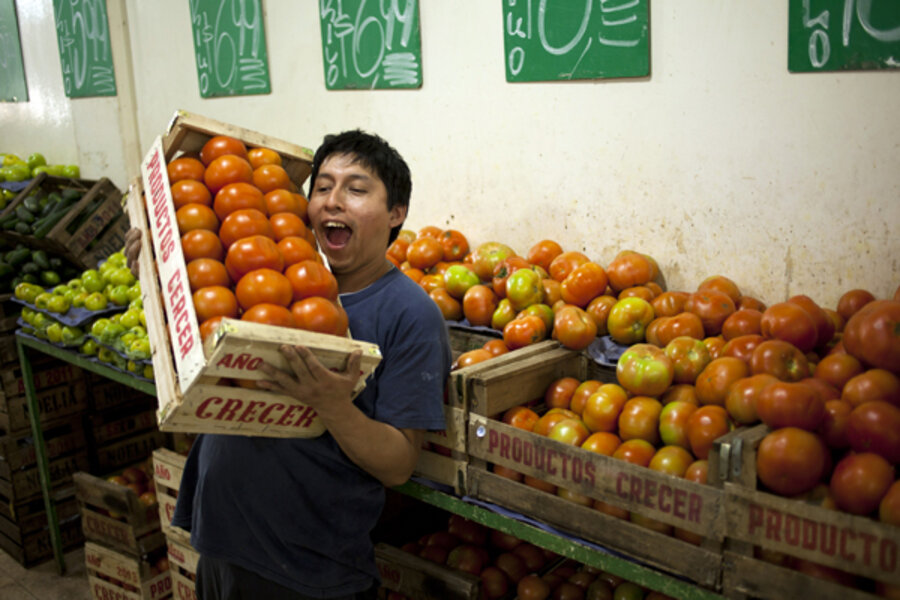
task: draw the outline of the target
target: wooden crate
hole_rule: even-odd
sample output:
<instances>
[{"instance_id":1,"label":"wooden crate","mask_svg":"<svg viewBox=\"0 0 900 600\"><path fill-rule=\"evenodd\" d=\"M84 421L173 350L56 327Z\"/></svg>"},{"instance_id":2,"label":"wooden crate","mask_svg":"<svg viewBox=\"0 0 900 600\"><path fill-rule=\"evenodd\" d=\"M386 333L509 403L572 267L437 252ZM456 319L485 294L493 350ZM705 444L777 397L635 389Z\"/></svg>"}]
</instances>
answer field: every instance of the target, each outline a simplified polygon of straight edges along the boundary
<instances>
[{"instance_id":1,"label":"wooden crate","mask_svg":"<svg viewBox=\"0 0 900 600\"><path fill-rule=\"evenodd\" d=\"M26 545L29 535L46 529L48 521L43 498L39 498L23 504L14 505L16 511L10 515L0 513L0 532L19 546ZM59 522L66 522L79 516L79 508L74 496L74 489L70 487L69 494L66 499L54 503Z\"/></svg>"},{"instance_id":2,"label":"wooden crate","mask_svg":"<svg viewBox=\"0 0 900 600\"><path fill-rule=\"evenodd\" d=\"M85 538L134 556L140 556L151 553L165 544L165 539L160 528L158 504L148 505L140 501L136 493L131 489L84 472L74 474L76 494L81 509L83 530Z\"/></svg>"},{"instance_id":3,"label":"wooden crate","mask_svg":"<svg viewBox=\"0 0 900 600\"><path fill-rule=\"evenodd\" d=\"M153 451L154 479L158 505L161 528L168 539L173 539L189 545L190 541L190 534L181 528L170 525L173 515L186 460L185 456L164 448Z\"/></svg>"},{"instance_id":4,"label":"wooden crate","mask_svg":"<svg viewBox=\"0 0 900 600\"><path fill-rule=\"evenodd\" d=\"M60 385L53 388L45 388L35 393L35 401L38 407L40 424L46 424L82 414L86 410L87 404L87 392L83 381L77 381L71 384ZM27 398L23 395L0 400L0 431L12 435L31 431L31 425L28 413L28 405Z\"/></svg>"},{"instance_id":5,"label":"wooden crate","mask_svg":"<svg viewBox=\"0 0 900 600\"><path fill-rule=\"evenodd\" d=\"M496 503L555 526L566 532L603 545L710 588L717 588L719 581L723 533L722 491L711 485L702 485L595 453L507 425L491 417L543 394L549 384L561 377L568 376L584 379L587 367L584 356L558 347L552 351L496 368L482 371L469 379L469 412L467 445L470 462L468 472L468 493L480 499ZM706 541L702 547L648 529L495 475L488 471L487 463L500 465L641 516L702 536ZM716 479L715 465L711 464L712 480Z\"/></svg>"},{"instance_id":6,"label":"wooden crate","mask_svg":"<svg viewBox=\"0 0 900 600\"><path fill-rule=\"evenodd\" d=\"M167 537L168 556L173 587L173 597L177 600L196 600L196 580L197 564L199 560L199 553L190 546L189 542Z\"/></svg>"},{"instance_id":7,"label":"wooden crate","mask_svg":"<svg viewBox=\"0 0 900 600\"><path fill-rule=\"evenodd\" d=\"M900 529L869 518L850 514L757 490L756 449L769 430L764 424L743 431L730 442L728 451L730 466L724 486L725 522L728 540L725 556L726 563L741 566L739 570L726 574L723 581L725 591L731 594L750 593L765 598L784 597L777 589L808 589L814 596L850 598L871 596L857 589L854 596L849 588L810 577L754 558L754 546L841 570L859 577L882 581L900 587Z\"/></svg>"},{"instance_id":8,"label":"wooden crate","mask_svg":"<svg viewBox=\"0 0 900 600\"><path fill-rule=\"evenodd\" d=\"M341 337L227 319L201 346L199 326L190 296L182 251L176 237L174 208L170 197L161 142L158 138L144 165L145 183L152 192L146 207L154 215L149 228L139 181L134 183L128 197L128 212L133 224L144 231L140 261L141 284L159 402L158 421L163 432L218 433L275 437L316 437L325 431L312 407L302 406L294 398L256 389L237 388L219 384L220 378L261 379L266 377L257 367L263 361L286 370L287 364L278 349L282 344L305 345L329 368L344 368L347 357L354 350L362 350L361 374L356 393L362 390L381 358L377 345Z\"/></svg>"},{"instance_id":9,"label":"wooden crate","mask_svg":"<svg viewBox=\"0 0 900 600\"><path fill-rule=\"evenodd\" d=\"M11 333L0 335L0 365L2 365L4 370L8 368L15 368L9 363L18 363L19 359L16 344L15 333ZM10 304L15 304L8 300L4 300L7 296L12 297L12 294L4 294L0 296L0 309L4 314L4 320L7 316L11 316L15 309L10 309L10 315L6 315L6 307ZM2 320L0 320L0 332L9 330L2 328ZM18 324L14 324L12 329L18 328ZM18 313L15 313L18 319ZM19 304L19 312L21 308Z\"/></svg>"},{"instance_id":10,"label":"wooden crate","mask_svg":"<svg viewBox=\"0 0 900 600\"><path fill-rule=\"evenodd\" d=\"M121 553L88 540L85 544L85 564L92 597L96 600L105 600L112 598L127 600L160 600L172 597L172 582L169 569L161 572L153 564L158 557L136 557Z\"/></svg>"},{"instance_id":11,"label":"wooden crate","mask_svg":"<svg viewBox=\"0 0 900 600\"><path fill-rule=\"evenodd\" d=\"M127 411L108 411L101 413L95 413L88 416L88 423L90 438L95 445L105 445L125 437L131 437L137 434L157 429L156 414L155 408L149 407L138 412L131 410Z\"/></svg>"},{"instance_id":12,"label":"wooden crate","mask_svg":"<svg viewBox=\"0 0 900 600\"><path fill-rule=\"evenodd\" d=\"M14 231L3 231L3 236L13 241L23 243L33 248L40 248L66 258L81 269L96 267L98 259L108 256L110 252L103 254L98 252L101 248L105 249L116 236L119 240L113 251L120 250L124 242L124 233L127 229L127 220L122 220L121 192L109 179L89 180L54 177L41 173L0 213L0 218L10 213L34 191L39 188L49 191L60 191L64 189L74 189L82 192L83 196L71 206L53 228L42 238L19 234ZM73 225L78 219L82 221L71 231Z\"/></svg>"},{"instance_id":13,"label":"wooden crate","mask_svg":"<svg viewBox=\"0 0 900 600\"><path fill-rule=\"evenodd\" d=\"M92 449L91 454L92 461L100 472L109 472L146 459L151 456L152 452L164 444L165 438L163 433L155 428L150 431L115 441L109 444Z\"/></svg>"},{"instance_id":14,"label":"wooden crate","mask_svg":"<svg viewBox=\"0 0 900 600\"><path fill-rule=\"evenodd\" d=\"M0 294L0 332L9 332L9 334L3 336L4 342L0 348L0 362L5 363L18 361L18 356L15 344L14 330L18 327L18 321L21 311L22 306L16 303L11 301L13 294L9 293L7 294Z\"/></svg>"},{"instance_id":15,"label":"wooden crate","mask_svg":"<svg viewBox=\"0 0 900 600\"><path fill-rule=\"evenodd\" d=\"M84 432L80 417L74 417L48 424L43 427L46 454L49 460L86 448L86 444ZM11 434L0 437L0 478L9 479L14 471L36 465L36 454L34 441L30 428L28 431Z\"/></svg>"},{"instance_id":16,"label":"wooden crate","mask_svg":"<svg viewBox=\"0 0 900 600\"><path fill-rule=\"evenodd\" d=\"M111 409L120 408L124 405L131 408L145 410L155 409L157 402L156 398L126 385L92 373L88 380L88 388L90 392L89 407L92 411L105 412Z\"/></svg>"},{"instance_id":17,"label":"wooden crate","mask_svg":"<svg viewBox=\"0 0 900 600\"><path fill-rule=\"evenodd\" d=\"M37 466L27 469L13 471L9 479L0 479L0 495L13 503L17 503L30 499L40 497L42 493L41 480ZM54 459L48 462L50 483L51 487L58 487L72 481L73 475L88 468L89 464L87 453L84 449L75 453Z\"/></svg>"},{"instance_id":18,"label":"wooden crate","mask_svg":"<svg viewBox=\"0 0 900 600\"><path fill-rule=\"evenodd\" d=\"M4 534L0 533L0 550L4 551L26 569L54 558L54 552L49 531L47 528L25 535L21 544L15 542ZM80 523L79 515L75 515L67 520L58 522L63 551L68 551L82 544L84 540Z\"/></svg>"},{"instance_id":19,"label":"wooden crate","mask_svg":"<svg viewBox=\"0 0 900 600\"><path fill-rule=\"evenodd\" d=\"M480 578L433 562L401 550L388 544L378 543L375 547L375 562L381 576L383 587L400 593L415 600L429 600L437 598L452 600L476 600L480 598Z\"/></svg>"},{"instance_id":20,"label":"wooden crate","mask_svg":"<svg viewBox=\"0 0 900 600\"><path fill-rule=\"evenodd\" d=\"M83 371L70 363L54 359L40 366L32 364L32 376L35 392L63 384L71 384L77 382L83 382ZM0 374L5 398L9 398L25 394L25 385L20 365L13 369L3 370Z\"/></svg>"}]
</instances>

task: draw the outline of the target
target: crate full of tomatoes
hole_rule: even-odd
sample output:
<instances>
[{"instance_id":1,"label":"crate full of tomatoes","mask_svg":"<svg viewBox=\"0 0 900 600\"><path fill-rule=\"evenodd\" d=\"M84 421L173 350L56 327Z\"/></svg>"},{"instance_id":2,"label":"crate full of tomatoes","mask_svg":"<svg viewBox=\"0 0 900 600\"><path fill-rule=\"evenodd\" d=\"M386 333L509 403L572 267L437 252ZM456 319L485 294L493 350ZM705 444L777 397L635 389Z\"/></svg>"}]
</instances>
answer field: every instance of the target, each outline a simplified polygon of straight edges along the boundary
<instances>
[{"instance_id":1,"label":"crate full of tomatoes","mask_svg":"<svg viewBox=\"0 0 900 600\"><path fill-rule=\"evenodd\" d=\"M158 390L160 428L165 431L226 433L278 437L314 437L325 431L314 411L293 399L258 389L253 381L267 377L258 368L262 361L286 369L286 362L278 350L280 344L307 345L328 368L345 368L347 357L354 349L363 350L359 391L381 358L377 345L351 340L347 331L347 316L337 301L337 283L319 255L306 221L306 200L298 191L311 169L310 150L251 131L179 111L164 135L156 139L142 163L142 178L130 187L127 210L133 225L143 230L141 258L141 282Z\"/></svg>"}]
</instances>

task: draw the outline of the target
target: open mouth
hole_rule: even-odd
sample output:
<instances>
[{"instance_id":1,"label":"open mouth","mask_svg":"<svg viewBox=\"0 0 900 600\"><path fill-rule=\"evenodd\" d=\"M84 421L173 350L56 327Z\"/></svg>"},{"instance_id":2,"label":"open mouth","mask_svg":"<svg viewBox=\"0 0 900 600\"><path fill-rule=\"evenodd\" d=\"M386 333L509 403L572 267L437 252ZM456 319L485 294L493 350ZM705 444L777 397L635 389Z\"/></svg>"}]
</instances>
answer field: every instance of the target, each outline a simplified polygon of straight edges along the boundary
<instances>
[{"instance_id":1,"label":"open mouth","mask_svg":"<svg viewBox=\"0 0 900 600\"><path fill-rule=\"evenodd\" d=\"M342 223L335 221L328 221L323 224L324 231L326 239L329 245L334 248L341 248L347 244L352 234L352 229Z\"/></svg>"}]
</instances>

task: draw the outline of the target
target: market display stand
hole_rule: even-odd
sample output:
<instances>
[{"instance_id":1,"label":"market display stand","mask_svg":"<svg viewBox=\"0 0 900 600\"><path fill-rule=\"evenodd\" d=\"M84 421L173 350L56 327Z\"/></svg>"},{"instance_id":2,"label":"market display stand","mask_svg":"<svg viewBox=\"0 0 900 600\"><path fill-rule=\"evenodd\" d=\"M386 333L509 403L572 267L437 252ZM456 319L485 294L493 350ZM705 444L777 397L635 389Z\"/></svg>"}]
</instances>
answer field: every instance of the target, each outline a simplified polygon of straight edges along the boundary
<instances>
[{"instance_id":1,"label":"market display stand","mask_svg":"<svg viewBox=\"0 0 900 600\"><path fill-rule=\"evenodd\" d=\"M16 346L23 377L29 417L33 436L38 470L48 523L48 529L58 572L62 576L66 569L58 517L51 492L49 465L36 397L31 365L27 349L33 349L70 363L85 370L91 371L109 379L151 395L155 395L155 386L151 383L136 378L88 359L68 350L29 337L16 332Z\"/></svg>"},{"instance_id":2,"label":"market display stand","mask_svg":"<svg viewBox=\"0 0 900 600\"><path fill-rule=\"evenodd\" d=\"M718 599L723 597L686 581L611 553L605 552L583 542L555 534L523 521L497 513L482 506L467 502L454 494L441 491L415 481L410 481L393 489L417 500L501 531L585 564L607 571L643 586L671 596L691 600ZM45 442L40 424L30 361L27 352L28 348L44 353L148 394L155 395L154 385L85 358L73 352L17 333L16 344L25 384L25 389L45 507L47 512L50 537L59 574L64 574L66 569L58 518L51 494L49 470Z\"/></svg>"}]
</instances>

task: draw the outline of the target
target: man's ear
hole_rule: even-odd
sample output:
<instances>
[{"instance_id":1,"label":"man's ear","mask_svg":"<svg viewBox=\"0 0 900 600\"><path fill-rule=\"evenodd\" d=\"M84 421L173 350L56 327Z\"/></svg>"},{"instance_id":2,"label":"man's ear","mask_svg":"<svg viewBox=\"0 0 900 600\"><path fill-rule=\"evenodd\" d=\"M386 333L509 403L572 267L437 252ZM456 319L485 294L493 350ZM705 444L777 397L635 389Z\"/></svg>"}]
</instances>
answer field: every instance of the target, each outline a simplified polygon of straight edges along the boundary
<instances>
[{"instance_id":1,"label":"man's ear","mask_svg":"<svg viewBox=\"0 0 900 600\"><path fill-rule=\"evenodd\" d=\"M402 225L405 221L408 211L408 206L396 205L390 210L390 227L393 228Z\"/></svg>"}]
</instances>

